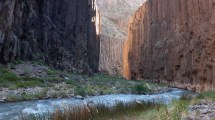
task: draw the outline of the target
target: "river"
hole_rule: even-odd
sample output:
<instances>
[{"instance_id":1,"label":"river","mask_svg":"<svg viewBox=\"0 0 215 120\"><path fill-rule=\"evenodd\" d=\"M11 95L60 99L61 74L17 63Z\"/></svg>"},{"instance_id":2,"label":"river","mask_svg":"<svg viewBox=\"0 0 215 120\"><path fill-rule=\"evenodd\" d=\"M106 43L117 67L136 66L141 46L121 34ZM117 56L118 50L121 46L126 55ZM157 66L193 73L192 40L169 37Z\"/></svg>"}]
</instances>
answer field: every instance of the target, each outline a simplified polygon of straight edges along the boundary
<instances>
[{"instance_id":1,"label":"river","mask_svg":"<svg viewBox=\"0 0 215 120\"><path fill-rule=\"evenodd\" d=\"M65 108L65 106L82 106L88 104L95 104L93 105L102 104L111 107L115 105L120 102L125 103L130 103L140 101L150 102L168 104L175 100L179 99L182 95L186 93L193 94L192 92L180 89L174 88L173 88L169 91L165 92L156 94L147 95L143 95L123 94L117 94L105 95L97 96L87 97L83 99L70 98L64 99L52 99L44 100L26 101L22 102L6 103L0 103L0 120L19 120L21 115L28 115L32 114L37 115L41 115L47 113L52 113L57 109Z\"/></svg>"}]
</instances>

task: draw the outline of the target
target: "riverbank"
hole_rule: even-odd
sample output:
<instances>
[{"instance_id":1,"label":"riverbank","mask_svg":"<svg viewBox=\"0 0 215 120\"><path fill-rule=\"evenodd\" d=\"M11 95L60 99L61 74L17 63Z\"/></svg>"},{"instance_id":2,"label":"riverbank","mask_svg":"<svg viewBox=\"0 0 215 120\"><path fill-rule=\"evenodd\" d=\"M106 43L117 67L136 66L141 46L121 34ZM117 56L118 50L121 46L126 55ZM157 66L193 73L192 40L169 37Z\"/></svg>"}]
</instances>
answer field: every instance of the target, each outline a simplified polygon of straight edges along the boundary
<instances>
[{"instance_id":1,"label":"riverbank","mask_svg":"<svg viewBox=\"0 0 215 120\"><path fill-rule=\"evenodd\" d=\"M14 118L18 120L27 120L31 118L37 120L65 120L65 118L70 118L70 120L75 120L80 119L87 120L92 118L94 120L130 120L180 120L215 120L215 96L214 92L205 92L201 93L196 96L193 92L176 89L172 90L174 91L151 95L125 95L121 94L117 95L105 95L92 97L88 97L84 99L55 99L34 101L24 102L20 102L0 104L0 120Z\"/></svg>"},{"instance_id":2,"label":"riverbank","mask_svg":"<svg viewBox=\"0 0 215 120\"><path fill-rule=\"evenodd\" d=\"M20 113L26 117L31 117L30 114L44 113L52 111L50 120L57 117L57 120L63 120L63 117L71 116L75 114L77 118L84 115L81 114L83 113L89 118L93 117L89 111L91 108L94 116L95 110L99 110L94 117L99 120L101 119L106 120L112 119L113 120L144 120L162 120L171 119L182 120L180 119L189 120L197 119L212 120L215 116L215 95L214 91L202 93L195 97L195 93L189 92L189 94L182 94L184 90L175 88L171 88L166 85L162 84L153 83L148 80L127 80L121 77L115 76L110 76L103 74L96 74L88 76L77 70L67 72L58 70L45 65L33 62L19 62L15 63L12 63L7 66L0 68L0 102L1 110L0 115L2 119L7 118L14 117L13 115L20 118ZM76 105L86 105L91 104L98 103L97 108L80 107ZM115 109L109 109L106 105L114 104L113 103L117 101ZM122 105L121 103L126 101L130 101L130 103ZM66 110L66 113L61 111L62 109ZM78 108L73 108L75 104ZM103 114L105 110L108 114ZM129 110L124 111L125 108ZM46 118L48 115L44 115Z\"/></svg>"},{"instance_id":3,"label":"riverbank","mask_svg":"<svg viewBox=\"0 0 215 120\"><path fill-rule=\"evenodd\" d=\"M182 96L179 100L176 100L171 103L172 104L165 105L161 105L153 107L144 111L138 111L132 112L118 116L113 117L112 120L125 120L123 119L130 120L214 120L215 118L215 93L214 91L210 91L208 92L203 92L199 94L195 97L193 97L187 94ZM106 117L102 120L108 120L108 118L110 119L110 117Z\"/></svg>"},{"instance_id":4,"label":"riverbank","mask_svg":"<svg viewBox=\"0 0 215 120\"><path fill-rule=\"evenodd\" d=\"M44 65L34 62L18 62L9 64L7 67L0 67L0 102L11 102L24 101L44 99L57 98L76 98L74 97L82 98L88 96L94 96L112 94L147 94L158 93L164 91L168 91L169 89L167 85L154 83L145 81L125 80L124 78L116 76L112 77L107 75L101 74L95 74L91 76L86 76L88 75L81 74L81 71L75 70L73 72L69 72L57 70L48 66Z\"/></svg>"},{"instance_id":5,"label":"riverbank","mask_svg":"<svg viewBox=\"0 0 215 120\"><path fill-rule=\"evenodd\" d=\"M121 113L125 113L122 111L130 111L130 108L132 108L136 105L140 105L143 109L147 108L147 106L164 104L162 105L165 105L170 104L172 101L180 99L180 97L184 95L185 94L191 94L191 92L189 91L178 89L176 88L171 91L169 91L157 94L145 95L122 94L101 95L99 96L86 97L85 99L76 99L72 98L62 99L37 100L33 101L18 102L10 103L1 103L0 106L0 120L6 120L4 119L10 120L11 118L19 120L23 118L23 120L28 120L33 117L39 120L59 120L55 118L52 117L57 117L58 115L62 116L67 114L68 116L66 117L73 117L69 120L78 120L76 119L71 119L74 118L82 118L85 113L89 115L94 114L94 113L96 109L97 112L95 116L97 117L97 115L101 117L107 117L108 114L104 115L100 114L103 112L108 110L113 115L108 115L111 119L114 115L116 118L117 114L117 111L120 112ZM117 106L117 110L113 114L113 111ZM85 119L88 120L92 117L91 116L87 116L90 117ZM89 110L93 107L93 111ZM126 108L127 109L123 109L121 108ZM65 120L63 119L58 119L61 120ZM99 107L98 111L97 110Z\"/></svg>"}]
</instances>

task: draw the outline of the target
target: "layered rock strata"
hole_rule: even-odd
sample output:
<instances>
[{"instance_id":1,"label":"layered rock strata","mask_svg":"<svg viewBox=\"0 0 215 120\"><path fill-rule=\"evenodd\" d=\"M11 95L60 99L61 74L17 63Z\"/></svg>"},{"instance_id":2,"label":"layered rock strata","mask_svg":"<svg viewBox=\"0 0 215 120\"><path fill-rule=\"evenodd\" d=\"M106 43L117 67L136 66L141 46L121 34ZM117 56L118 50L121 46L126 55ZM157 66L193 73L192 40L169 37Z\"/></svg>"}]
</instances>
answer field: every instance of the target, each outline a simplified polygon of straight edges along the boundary
<instances>
[{"instance_id":1,"label":"layered rock strata","mask_svg":"<svg viewBox=\"0 0 215 120\"><path fill-rule=\"evenodd\" d=\"M70 69L74 68L81 69L88 69L90 68L94 70L98 69L99 51L99 40L98 33L96 33L96 19L95 19L98 14L96 11L95 0L1 0L0 3L0 63L4 64L8 62L16 59L31 60L41 61L54 66L61 69Z\"/></svg>"},{"instance_id":2,"label":"layered rock strata","mask_svg":"<svg viewBox=\"0 0 215 120\"><path fill-rule=\"evenodd\" d=\"M123 76L127 78L134 78L139 79L143 78L152 79L170 84L170 85L196 91L213 90L215 89L215 11L215 0L148 0L136 13L133 17L130 24L128 38L124 46L123 65Z\"/></svg>"}]
</instances>

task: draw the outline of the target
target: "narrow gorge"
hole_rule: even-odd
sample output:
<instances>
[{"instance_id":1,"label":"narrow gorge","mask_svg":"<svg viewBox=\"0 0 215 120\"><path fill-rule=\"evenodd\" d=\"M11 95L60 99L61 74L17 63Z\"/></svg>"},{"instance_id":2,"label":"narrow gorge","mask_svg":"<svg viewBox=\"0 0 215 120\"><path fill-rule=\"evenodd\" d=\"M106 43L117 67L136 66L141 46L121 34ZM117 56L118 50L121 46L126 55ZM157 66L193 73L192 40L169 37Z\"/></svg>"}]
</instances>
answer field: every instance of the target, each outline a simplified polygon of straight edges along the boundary
<instances>
[{"instance_id":1,"label":"narrow gorge","mask_svg":"<svg viewBox=\"0 0 215 120\"><path fill-rule=\"evenodd\" d=\"M41 0L22 0L2 0L0 3L0 63L4 64L16 60L23 60L38 61L62 70L74 71L78 71L85 74L91 74L95 72L107 73L110 75L121 75L126 78L131 79L149 79L152 81L166 83L172 86L191 90L195 91L214 90L215 69L214 71L215 59L214 21L215 17L214 11L214 0L205 1L201 0L120 0L83 0L79 1L75 0L49 0L45 1Z\"/></svg>"},{"instance_id":2,"label":"narrow gorge","mask_svg":"<svg viewBox=\"0 0 215 120\"><path fill-rule=\"evenodd\" d=\"M215 0L0 0L0 120L117 120L215 120Z\"/></svg>"}]
</instances>

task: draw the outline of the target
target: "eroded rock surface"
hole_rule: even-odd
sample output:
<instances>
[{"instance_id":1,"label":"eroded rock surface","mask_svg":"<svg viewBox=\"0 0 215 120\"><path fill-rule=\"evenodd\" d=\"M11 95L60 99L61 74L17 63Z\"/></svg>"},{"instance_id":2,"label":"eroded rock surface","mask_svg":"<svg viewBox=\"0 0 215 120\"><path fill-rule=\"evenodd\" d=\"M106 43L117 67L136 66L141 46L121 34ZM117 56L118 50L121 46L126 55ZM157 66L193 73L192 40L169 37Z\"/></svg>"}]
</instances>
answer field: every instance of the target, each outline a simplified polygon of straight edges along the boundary
<instances>
[{"instance_id":1,"label":"eroded rock surface","mask_svg":"<svg viewBox=\"0 0 215 120\"><path fill-rule=\"evenodd\" d=\"M101 36L100 55L99 70L105 72L106 72L112 75L117 75L121 74L122 66L122 61L123 45L127 35L127 31L129 19L129 17L133 15L135 12L146 0L97 0L97 4L101 13Z\"/></svg>"},{"instance_id":2,"label":"eroded rock surface","mask_svg":"<svg viewBox=\"0 0 215 120\"><path fill-rule=\"evenodd\" d=\"M96 34L96 16L98 15L95 4L95 0L1 0L0 3L0 63L7 63L8 61L12 61L17 58L27 60L38 60L62 69L70 69L73 67L80 69L87 69L91 68L95 71L98 67L99 53L99 48L98 31Z\"/></svg>"},{"instance_id":3,"label":"eroded rock surface","mask_svg":"<svg viewBox=\"0 0 215 120\"><path fill-rule=\"evenodd\" d=\"M193 106L190 106L189 110L188 114L189 113L187 117L183 120L211 120L215 119L215 102L213 101L209 101L210 100L206 101L201 101L200 103L192 105Z\"/></svg>"},{"instance_id":4,"label":"eroded rock surface","mask_svg":"<svg viewBox=\"0 0 215 120\"><path fill-rule=\"evenodd\" d=\"M129 28L129 35L124 47L123 66L124 66L123 73L124 77L131 78L146 78L153 79L170 84L170 85L197 91L208 90L214 90L215 82L215 11L215 1L211 0L148 0L135 14Z\"/></svg>"}]
</instances>

